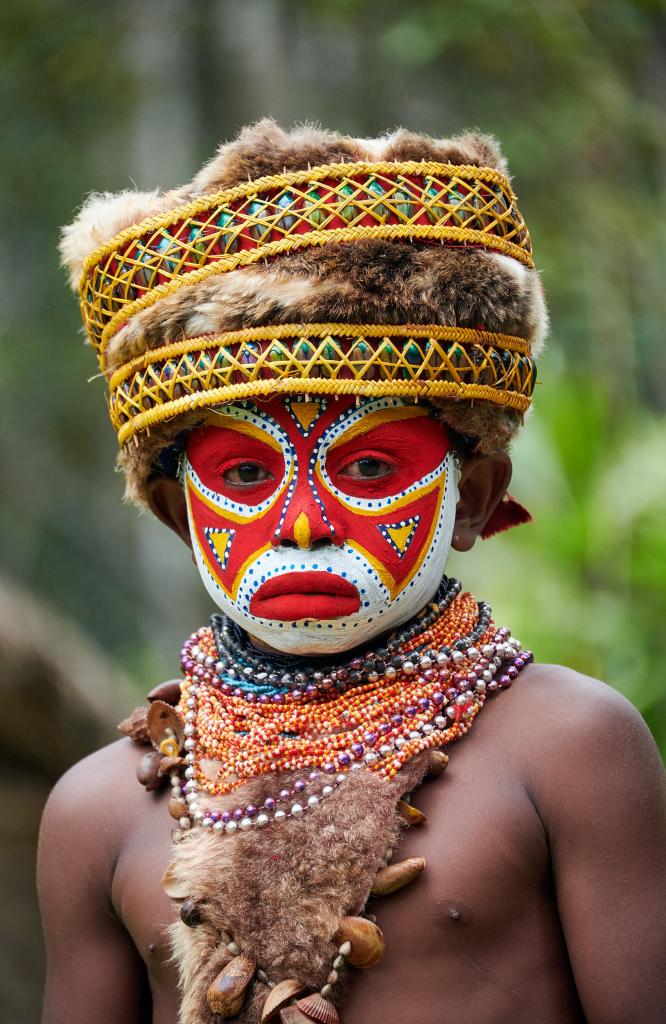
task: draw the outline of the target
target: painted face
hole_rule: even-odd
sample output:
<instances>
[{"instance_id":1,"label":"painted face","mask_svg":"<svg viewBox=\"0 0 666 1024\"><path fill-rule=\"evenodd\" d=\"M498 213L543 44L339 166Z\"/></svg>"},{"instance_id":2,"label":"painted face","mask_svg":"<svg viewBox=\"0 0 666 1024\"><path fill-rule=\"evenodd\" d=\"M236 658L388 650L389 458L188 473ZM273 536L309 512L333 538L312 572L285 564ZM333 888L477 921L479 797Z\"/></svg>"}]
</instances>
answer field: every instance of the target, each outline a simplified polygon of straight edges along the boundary
<instances>
[{"instance_id":1,"label":"painted face","mask_svg":"<svg viewBox=\"0 0 666 1024\"><path fill-rule=\"evenodd\" d=\"M446 429L426 408L394 398L365 399L357 408L353 396L336 401L281 397L259 404L225 405L189 436L185 456L185 481L190 529L196 561L206 588L218 606L251 635L278 650L298 654L325 654L347 650L408 619L432 597L441 579L450 545L458 496L452 455Z\"/></svg>"}]
</instances>

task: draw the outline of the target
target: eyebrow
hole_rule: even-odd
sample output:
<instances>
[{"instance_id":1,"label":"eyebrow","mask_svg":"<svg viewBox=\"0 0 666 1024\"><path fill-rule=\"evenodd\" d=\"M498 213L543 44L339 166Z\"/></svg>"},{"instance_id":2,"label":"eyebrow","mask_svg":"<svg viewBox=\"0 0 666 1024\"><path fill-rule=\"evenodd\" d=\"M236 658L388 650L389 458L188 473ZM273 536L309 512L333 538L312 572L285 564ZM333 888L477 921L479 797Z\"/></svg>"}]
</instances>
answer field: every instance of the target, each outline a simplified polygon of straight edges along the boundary
<instances>
[{"instance_id":1,"label":"eyebrow","mask_svg":"<svg viewBox=\"0 0 666 1024\"><path fill-rule=\"evenodd\" d=\"M283 448L278 439L269 434L267 430L256 424L252 423L222 414L218 414L214 422L207 422L205 426L221 429L227 429L235 433L244 435L266 444L282 454Z\"/></svg>"},{"instance_id":2,"label":"eyebrow","mask_svg":"<svg viewBox=\"0 0 666 1024\"><path fill-rule=\"evenodd\" d=\"M428 410L421 406L401 406L403 407L380 410L361 418L341 433L339 437L329 446L328 450L332 451L353 439L363 436L377 427L390 423L424 417L429 415Z\"/></svg>"}]
</instances>

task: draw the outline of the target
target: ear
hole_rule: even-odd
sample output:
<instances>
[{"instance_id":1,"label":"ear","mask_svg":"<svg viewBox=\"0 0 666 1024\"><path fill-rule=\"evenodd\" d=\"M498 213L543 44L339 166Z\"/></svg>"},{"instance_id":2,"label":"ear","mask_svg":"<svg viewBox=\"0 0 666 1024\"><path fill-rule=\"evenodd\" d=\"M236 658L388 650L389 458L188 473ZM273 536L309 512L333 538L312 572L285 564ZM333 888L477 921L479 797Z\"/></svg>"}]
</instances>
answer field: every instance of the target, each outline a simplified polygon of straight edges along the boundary
<instances>
[{"instance_id":1,"label":"ear","mask_svg":"<svg viewBox=\"0 0 666 1024\"><path fill-rule=\"evenodd\" d=\"M458 487L460 496L457 508L452 543L454 549L460 551L469 551L504 496L510 483L512 472L512 465L509 455L502 449L490 455L476 455L465 460Z\"/></svg>"},{"instance_id":2,"label":"ear","mask_svg":"<svg viewBox=\"0 0 666 1024\"><path fill-rule=\"evenodd\" d=\"M156 517L181 537L188 547L192 547L188 520L186 499L183 484L171 477L156 476L147 482L146 488L149 507Z\"/></svg>"}]
</instances>

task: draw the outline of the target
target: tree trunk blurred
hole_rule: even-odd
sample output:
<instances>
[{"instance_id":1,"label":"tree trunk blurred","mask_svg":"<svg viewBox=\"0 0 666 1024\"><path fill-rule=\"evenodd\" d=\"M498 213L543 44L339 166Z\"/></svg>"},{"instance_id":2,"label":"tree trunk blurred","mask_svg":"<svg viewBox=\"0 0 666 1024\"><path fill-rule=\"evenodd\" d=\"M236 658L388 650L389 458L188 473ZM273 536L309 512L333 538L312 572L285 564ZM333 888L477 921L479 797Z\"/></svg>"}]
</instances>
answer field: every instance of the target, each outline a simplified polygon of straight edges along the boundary
<instances>
[{"instance_id":1,"label":"tree trunk blurred","mask_svg":"<svg viewBox=\"0 0 666 1024\"><path fill-rule=\"evenodd\" d=\"M0 694L2 713L0 720L0 789L3 793L2 842L0 846L0 903L4 909L0 925L0 1000L3 1024L37 1024L40 1014L44 961L35 888L35 862L39 823L43 806L53 783L68 767L98 747L118 736L114 726L130 711L136 701L128 681L99 648L74 625L7 580L0 578Z\"/></svg>"}]
</instances>

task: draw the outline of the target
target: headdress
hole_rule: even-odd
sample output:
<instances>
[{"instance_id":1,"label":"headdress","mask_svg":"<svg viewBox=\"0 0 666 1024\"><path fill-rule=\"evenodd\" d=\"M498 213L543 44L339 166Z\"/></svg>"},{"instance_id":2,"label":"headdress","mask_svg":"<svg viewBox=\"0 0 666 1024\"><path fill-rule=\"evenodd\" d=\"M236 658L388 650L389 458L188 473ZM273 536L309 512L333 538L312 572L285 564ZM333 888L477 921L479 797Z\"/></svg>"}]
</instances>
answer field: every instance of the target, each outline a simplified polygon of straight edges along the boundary
<instances>
[{"instance_id":1,"label":"headdress","mask_svg":"<svg viewBox=\"0 0 666 1024\"><path fill-rule=\"evenodd\" d=\"M543 342L547 318L528 234L495 140L477 133L439 140L401 130L377 140L360 140L306 127L286 133L268 119L244 130L236 141L223 145L188 185L169 191L92 195L62 237L61 252L80 297L84 325L110 388L109 412L120 442L128 495L141 501L162 454L213 405L279 394L377 396L391 394L433 401L450 427L474 439L480 452L507 446L529 406L536 378L535 357Z\"/></svg>"}]
</instances>

